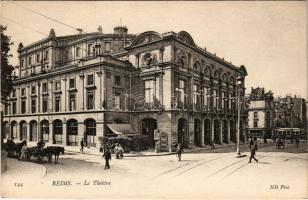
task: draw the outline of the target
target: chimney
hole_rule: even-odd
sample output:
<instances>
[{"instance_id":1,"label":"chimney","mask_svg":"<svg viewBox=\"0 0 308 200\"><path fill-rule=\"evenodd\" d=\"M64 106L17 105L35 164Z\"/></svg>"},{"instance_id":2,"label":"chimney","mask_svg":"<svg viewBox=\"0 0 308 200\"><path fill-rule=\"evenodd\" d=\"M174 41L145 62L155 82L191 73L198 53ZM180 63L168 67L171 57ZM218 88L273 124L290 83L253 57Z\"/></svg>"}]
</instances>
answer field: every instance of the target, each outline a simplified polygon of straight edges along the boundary
<instances>
[{"instance_id":1,"label":"chimney","mask_svg":"<svg viewBox=\"0 0 308 200\"><path fill-rule=\"evenodd\" d=\"M102 31L102 27L100 25L98 28L98 33L100 34L104 33Z\"/></svg>"},{"instance_id":2,"label":"chimney","mask_svg":"<svg viewBox=\"0 0 308 200\"><path fill-rule=\"evenodd\" d=\"M81 35L83 31L81 28L80 28L75 29L77 30L78 34L80 34Z\"/></svg>"}]
</instances>

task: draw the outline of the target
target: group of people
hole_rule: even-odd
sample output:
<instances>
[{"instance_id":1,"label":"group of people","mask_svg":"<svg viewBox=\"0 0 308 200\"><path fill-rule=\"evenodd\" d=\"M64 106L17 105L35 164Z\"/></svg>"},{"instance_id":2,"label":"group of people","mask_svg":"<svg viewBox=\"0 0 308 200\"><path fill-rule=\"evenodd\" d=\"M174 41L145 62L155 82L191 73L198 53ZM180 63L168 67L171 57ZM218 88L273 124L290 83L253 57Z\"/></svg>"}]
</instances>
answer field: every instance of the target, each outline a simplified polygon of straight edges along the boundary
<instances>
[{"instance_id":1,"label":"group of people","mask_svg":"<svg viewBox=\"0 0 308 200\"><path fill-rule=\"evenodd\" d=\"M116 156L116 159L122 159L123 157L124 150L121 144L117 143L115 145L114 152Z\"/></svg>"},{"instance_id":2,"label":"group of people","mask_svg":"<svg viewBox=\"0 0 308 200\"><path fill-rule=\"evenodd\" d=\"M27 142L24 142L26 143L22 146L20 154L19 160L26 160L26 154L28 150ZM39 140L41 141L37 142L37 150L35 151L39 152L43 152L43 148L45 147L45 142L43 140Z\"/></svg>"}]
</instances>

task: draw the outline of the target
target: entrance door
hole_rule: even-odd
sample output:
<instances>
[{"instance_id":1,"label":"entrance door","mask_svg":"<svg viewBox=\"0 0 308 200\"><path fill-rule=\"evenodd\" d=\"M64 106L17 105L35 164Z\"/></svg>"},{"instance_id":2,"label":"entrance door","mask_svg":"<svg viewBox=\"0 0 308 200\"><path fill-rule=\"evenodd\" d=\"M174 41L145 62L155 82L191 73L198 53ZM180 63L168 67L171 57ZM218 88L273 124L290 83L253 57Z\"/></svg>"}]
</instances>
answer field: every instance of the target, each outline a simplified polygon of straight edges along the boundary
<instances>
[{"instance_id":1,"label":"entrance door","mask_svg":"<svg viewBox=\"0 0 308 200\"><path fill-rule=\"evenodd\" d=\"M194 122L194 142L196 146L201 146L201 123L199 119L195 119Z\"/></svg>"},{"instance_id":2,"label":"entrance door","mask_svg":"<svg viewBox=\"0 0 308 200\"><path fill-rule=\"evenodd\" d=\"M188 147L188 132L187 134L188 129L187 124L187 120L183 118L180 118L178 121L178 143L180 143L184 146L182 147Z\"/></svg>"},{"instance_id":3,"label":"entrance door","mask_svg":"<svg viewBox=\"0 0 308 200\"><path fill-rule=\"evenodd\" d=\"M150 148L154 148L155 147L154 134L154 130L157 129L157 121L155 119L151 118L147 118L142 120L142 135L148 135L149 137L149 142Z\"/></svg>"}]
</instances>

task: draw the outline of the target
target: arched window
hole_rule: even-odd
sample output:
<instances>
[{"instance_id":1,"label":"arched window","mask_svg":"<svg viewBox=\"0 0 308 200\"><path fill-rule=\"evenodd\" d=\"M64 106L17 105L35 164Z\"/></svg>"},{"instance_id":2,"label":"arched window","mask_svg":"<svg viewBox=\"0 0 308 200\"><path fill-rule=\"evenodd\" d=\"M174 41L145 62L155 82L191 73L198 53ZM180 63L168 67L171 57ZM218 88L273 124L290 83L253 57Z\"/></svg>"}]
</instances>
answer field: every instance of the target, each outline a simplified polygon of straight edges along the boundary
<instances>
[{"instance_id":1,"label":"arched window","mask_svg":"<svg viewBox=\"0 0 308 200\"><path fill-rule=\"evenodd\" d=\"M53 123L53 135L54 133L53 140L54 140L53 143L58 144L62 144L62 139L63 129L63 125L61 120L54 120Z\"/></svg>"},{"instance_id":2,"label":"arched window","mask_svg":"<svg viewBox=\"0 0 308 200\"><path fill-rule=\"evenodd\" d=\"M78 124L77 120L73 119L71 119L67 121L67 145L76 146L77 146L77 140L78 128Z\"/></svg>"},{"instance_id":3,"label":"arched window","mask_svg":"<svg viewBox=\"0 0 308 200\"><path fill-rule=\"evenodd\" d=\"M41 123L41 134L42 132L41 139L42 139L47 142L48 142L49 138L49 122L47 120L43 120Z\"/></svg>"}]
</instances>

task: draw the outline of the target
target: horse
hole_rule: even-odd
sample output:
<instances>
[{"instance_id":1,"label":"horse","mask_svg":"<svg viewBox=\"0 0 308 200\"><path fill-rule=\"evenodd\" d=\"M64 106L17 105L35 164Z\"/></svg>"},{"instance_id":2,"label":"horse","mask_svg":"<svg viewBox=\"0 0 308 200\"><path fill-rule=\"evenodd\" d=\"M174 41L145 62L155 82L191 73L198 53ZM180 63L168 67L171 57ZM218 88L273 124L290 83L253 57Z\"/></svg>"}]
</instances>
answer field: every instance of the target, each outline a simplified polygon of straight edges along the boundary
<instances>
[{"instance_id":1,"label":"horse","mask_svg":"<svg viewBox=\"0 0 308 200\"><path fill-rule=\"evenodd\" d=\"M11 157L18 156L18 160L20 158L21 152L22 147L27 143L26 140L23 141L19 143L16 143L12 140L7 140L7 143L4 144L4 148L8 153L8 157Z\"/></svg>"},{"instance_id":2,"label":"horse","mask_svg":"<svg viewBox=\"0 0 308 200\"><path fill-rule=\"evenodd\" d=\"M58 162L59 156L61 152L63 155L65 150L64 147L56 146L48 146L46 150L50 156L50 162L53 154L55 157L55 164L59 163Z\"/></svg>"}]
</instances>

